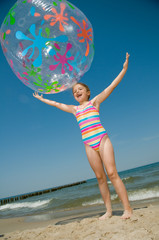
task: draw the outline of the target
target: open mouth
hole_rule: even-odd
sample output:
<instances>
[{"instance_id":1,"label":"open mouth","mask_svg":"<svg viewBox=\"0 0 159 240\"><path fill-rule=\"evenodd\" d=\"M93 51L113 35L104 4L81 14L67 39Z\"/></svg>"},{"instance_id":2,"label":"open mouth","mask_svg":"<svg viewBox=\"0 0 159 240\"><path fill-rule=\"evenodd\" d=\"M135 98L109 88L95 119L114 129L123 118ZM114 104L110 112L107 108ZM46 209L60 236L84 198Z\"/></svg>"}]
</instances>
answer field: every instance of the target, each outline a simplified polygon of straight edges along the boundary
<instances>
[{"instance_id":1,"label":"open mouth","mask_svg":"<svg viewBox=\"0 0 159 240\"><path fill-rule=\"evenodd\" d=\"M76 96L78 97L76 98L80 98L82 95L82 94L80 94Z\"/></svg>"}]
</instances>

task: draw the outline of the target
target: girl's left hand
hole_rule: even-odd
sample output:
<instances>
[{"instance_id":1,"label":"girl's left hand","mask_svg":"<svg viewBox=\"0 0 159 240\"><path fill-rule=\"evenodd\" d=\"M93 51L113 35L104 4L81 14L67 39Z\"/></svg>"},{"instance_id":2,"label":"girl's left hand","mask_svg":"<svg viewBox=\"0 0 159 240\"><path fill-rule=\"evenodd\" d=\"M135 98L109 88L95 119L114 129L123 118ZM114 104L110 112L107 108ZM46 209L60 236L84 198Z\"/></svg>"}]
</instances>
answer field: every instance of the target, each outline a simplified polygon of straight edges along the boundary
<instances>
[{"instance_id":1,"label":"girl's left hand","mask_svg":"<svg viewBox=\"0 0 159 240\"><path fill-rule=\"evenodd\" d=\"M123 65L123 69L126 70L127 70L128 67L129 57L130 56L127 52L126 54L126 60Z\"/></svg>"}]
</instances>

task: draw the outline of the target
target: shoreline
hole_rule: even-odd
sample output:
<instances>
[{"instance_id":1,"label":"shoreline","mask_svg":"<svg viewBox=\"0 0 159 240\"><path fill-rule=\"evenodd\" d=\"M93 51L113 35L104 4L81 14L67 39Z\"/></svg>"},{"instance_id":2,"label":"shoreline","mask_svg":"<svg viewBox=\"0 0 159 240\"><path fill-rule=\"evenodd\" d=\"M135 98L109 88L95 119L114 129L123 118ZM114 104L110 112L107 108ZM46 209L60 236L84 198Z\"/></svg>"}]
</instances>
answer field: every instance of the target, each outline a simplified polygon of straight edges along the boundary
<instances>
[{"instance_id":1,"label":"shoreline","mask_svg":"<svg viewBox=\"0 0 159 240\"><path fill-rule=\"evenodd\" d=\"M158 238L152 238L155 240L159 239L159 204L159 200L156 199L155 201L142 202L131 203L133 210L133 214L132 218L128 220L124 223L120 218L124 210L120 207L113 207L113 217L109 219L102 221L98 220L99 216L105 213L105 209L104 206L95 206L83 209L81 212L80 209L72 214L72 211L67 211L65 216L57 218L51 219L50 215L46 213L45 214L33 215L22 217L11 218L5 219L0 219L0 239L6 239L10 238L18 240L19 239L27 239L28 233L30 239L35 239L34 232L40 232L42 237L44 231L47 236L47 230L51 231L53 238L55 230L63 237L58 239L83 239L81 238L70 238L63 238L68 234L63 232L66 231L70 231L71 228L73 232L78 232L78 226L81 225L85 228L85 225L91 225L85 230L93 232L94 224L101 225L106 224L106 229L112 228L112 223L115 229L119 225L123 226L129 224L135 227L135 223L139 224L141 228L146 225L145 231L150 231L151 224L157 224L155 231L156 233L158 230ZM152 217L152 221L146 216ZM144 238L144 240L149 239L153 239L151 238ZM47 237L45 239L55 239ZM118 238L119 240L127 238ZM101 231L105 231L105 229L101 229ZM36 239L44 239L40 238L36 237ZM105 237L100 239L106 239ZM134 233L136 230L134 228ZM91 235L89 239L91 240ZM112 239L117 239L116 237ZM139 237L135 239L140 239Z\"/></svg>"}]
</instances>

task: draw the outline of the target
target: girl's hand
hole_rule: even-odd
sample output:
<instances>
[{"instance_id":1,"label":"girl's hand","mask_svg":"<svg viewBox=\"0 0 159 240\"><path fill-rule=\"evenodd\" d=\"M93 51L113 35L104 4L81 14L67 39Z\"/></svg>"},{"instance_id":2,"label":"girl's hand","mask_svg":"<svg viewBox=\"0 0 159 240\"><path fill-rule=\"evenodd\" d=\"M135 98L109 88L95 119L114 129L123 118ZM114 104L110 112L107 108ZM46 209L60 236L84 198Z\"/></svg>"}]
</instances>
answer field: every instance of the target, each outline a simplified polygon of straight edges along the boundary
<instances>
[{"instance_id":1,"label":"girl's hand","mask_svg":"<svg viewBox=\"0 0 159 240\"><path fill-rule=\"evenodd\" d=\"M123 69L126 70L127 70L128 67L129 57L130 56L127 52L126 54L126 60L123 65Z\"/></svg>"},{"instance_id":2,"label":"girl's hand","mask_svg":"<svg viewBox=\"0 0 159 240\"><path fill-rule=\"evenodd\" d=\"M42 94L40 95L36 92L32 94L34 95L33 96L38 99L41 100L43 99L43 95Z\"/></svg>"}]
</instances>

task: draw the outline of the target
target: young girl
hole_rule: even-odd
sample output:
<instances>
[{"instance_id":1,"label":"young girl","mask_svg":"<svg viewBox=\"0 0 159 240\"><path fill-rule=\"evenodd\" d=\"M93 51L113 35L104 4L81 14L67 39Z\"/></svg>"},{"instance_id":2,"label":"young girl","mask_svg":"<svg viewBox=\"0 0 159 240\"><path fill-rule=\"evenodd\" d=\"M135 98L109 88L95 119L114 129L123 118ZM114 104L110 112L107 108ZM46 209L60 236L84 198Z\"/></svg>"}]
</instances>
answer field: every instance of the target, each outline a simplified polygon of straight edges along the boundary
<instances>
[{"instance_id":1,"label":"young girl","mask_svg":"<svg viewBox=\"0 0 159 240\"><path fill-rule=\"evenodd\" d=\"M121 218L126 219L130 218L132 214L132 210L130 206L126 189L124 185L117 172L115 163L113 147L108 135L105 130L101 124L99 117L99 111L100 105L113 91L119 83L120 83L126 72L128 67L129 55L130 54L126 53L126 60L123 65L123 69L111 84L102 92L91 100L89 102L90 95L90 91L87 85L80 83L76 83L73 87L73 94L75 99L79 104L79 106L69 105L48 100L43 98L43 96L38 94L39 93L34 93L33 96L38 99L45 103L58 108L64 111L74 114L81 130L83 142L84 142L87 157L91 167L95 174L98 181L99 187L106 209L106 213L98 219L103 220L112 216L111 200L105 170L117 193L124 207L124 212Z\"/></svg>"}]
</instances>

